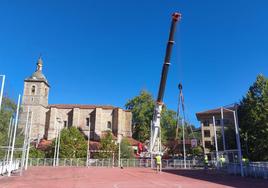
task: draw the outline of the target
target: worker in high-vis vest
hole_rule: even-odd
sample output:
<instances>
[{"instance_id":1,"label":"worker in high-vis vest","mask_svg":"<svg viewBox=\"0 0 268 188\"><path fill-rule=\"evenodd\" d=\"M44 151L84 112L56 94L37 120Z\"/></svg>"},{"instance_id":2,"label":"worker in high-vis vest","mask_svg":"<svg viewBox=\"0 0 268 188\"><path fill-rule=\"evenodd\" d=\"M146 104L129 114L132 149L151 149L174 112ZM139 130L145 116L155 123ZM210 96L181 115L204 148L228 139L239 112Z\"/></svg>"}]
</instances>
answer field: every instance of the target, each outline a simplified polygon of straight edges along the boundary
<instances>
[{"instance_id":1,"label":"worker in high-vis vest","mask_svg":"<svg viewBox=\"0 0 268 188\"><path fill-rule=\"evenodd\" d=\"M161 172L162 170L161 156L160 154L156 154L158 155L154 158L156 158L157 172Z\"/></svg>"},{"instance_id":2,"label":"worker in high-vis vest","mask_svg":"<svg viewBox=\"0 0 268 188\"><path fill-rule=\"evenodd\" d=\"M226 160L223 155L220 157L220 162L221 166L225 166L224 165L226 161Z\"/></svg>"},{"instance_id":3,"label":"worker in high-vis vest","mask_svg":"<svg viewBox=\"0 0 268 188\"><path fill-rule=\"evenodd\" d=\"M209 168L208 167L208 156L206 154L204 157L205 169Z\"/></svg>"},{"instance_id":4,"label":"worker in high-vis vest","mask_svg":"<svg viewBox=\"0 0 268 188\"><path fill-rule=\"evenodd\" d=\"M244 158L243 156L242 161L244 165L248 165L249 163L249 159L248 158Z\"/></svg>"}]
</instances>

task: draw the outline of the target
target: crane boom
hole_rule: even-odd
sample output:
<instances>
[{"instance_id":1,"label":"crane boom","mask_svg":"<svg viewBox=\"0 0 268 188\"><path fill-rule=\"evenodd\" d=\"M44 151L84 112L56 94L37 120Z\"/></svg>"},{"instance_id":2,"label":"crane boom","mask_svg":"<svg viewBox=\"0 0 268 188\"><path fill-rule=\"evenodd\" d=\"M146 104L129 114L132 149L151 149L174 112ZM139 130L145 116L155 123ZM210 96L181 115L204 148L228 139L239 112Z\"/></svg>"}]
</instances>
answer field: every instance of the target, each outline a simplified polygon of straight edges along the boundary
<instances>
[{"instance_id":1,"label":"crane boom","mask_svg":"<svg viewBox=\"0 0 268 188\"><path fill-rule=\"evenodd\" d=\"M166 53L162 70L161 78L160 83L157 99L155 104L154 113L152 124L152 130L150 144L150 151L153 155L153 153L158 153L161 151L160 128L161 111L162 111L164 93L165 89L168 72L169 67L170 63L170 59L174 42L174 37L176 29L176 25L177 21L179 21L181 17L180 13L176 12L172 14L172 20L170 30L169 37L166 49Z\"/></svg>"}]
</instances>

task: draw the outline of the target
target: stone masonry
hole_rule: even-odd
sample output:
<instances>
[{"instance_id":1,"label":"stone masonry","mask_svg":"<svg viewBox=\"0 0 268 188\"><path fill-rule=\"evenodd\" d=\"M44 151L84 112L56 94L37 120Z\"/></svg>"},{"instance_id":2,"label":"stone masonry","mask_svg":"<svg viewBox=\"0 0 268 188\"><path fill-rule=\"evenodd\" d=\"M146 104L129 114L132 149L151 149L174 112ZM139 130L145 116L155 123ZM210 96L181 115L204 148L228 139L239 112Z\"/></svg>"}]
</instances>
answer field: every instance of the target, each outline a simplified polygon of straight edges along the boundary
<instances>
[{"instance_id":1,"label":"stone masonry","mask_svg":"<svg viewBox=\"0 0 268 188\"><path fill-rule=\"evenodd\" d=\"M102 105L88 105L66 104L56 104L48 105L48 99L50 86L45 76L43 75L42 70L43 63L41 58L39 58L37 64L37 69L32 75L24 80L24 91L22 101L22 109L20 113L19 125L21 128L25 127L27 120L27 115L29 110L28 121L30 125L31 113L33 117L32 122L32 129L31 138L38 141L43 138L50 140L56 137L56 129L58 128L62 129L74 126L78 128L87 136L90 128L90 136L91 140L99 140L104 132L110 130L116 136L119 134L125 137L132 137L131 125L132 117L132 112L117 107Z\"/></svg>"}]
</instances>

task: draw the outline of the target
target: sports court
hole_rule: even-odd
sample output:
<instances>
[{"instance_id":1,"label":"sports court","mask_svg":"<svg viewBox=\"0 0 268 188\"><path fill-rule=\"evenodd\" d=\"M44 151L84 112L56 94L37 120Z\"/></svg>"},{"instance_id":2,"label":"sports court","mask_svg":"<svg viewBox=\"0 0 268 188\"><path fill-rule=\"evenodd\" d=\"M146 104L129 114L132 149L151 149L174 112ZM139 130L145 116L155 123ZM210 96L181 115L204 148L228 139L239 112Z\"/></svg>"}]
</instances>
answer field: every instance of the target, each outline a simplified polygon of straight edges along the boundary
<instances>
[{"instance_id":1,"label":"sports court","mask_svg":"<svg viewBox=\"0 0 268 188\"><path fill-rule=\"evenodd\" d=\"M172 170L163 172L158 174L151 169L145 168L127 168L123 169L115 168L81 168L59 167L55 168L51 167L31 167L30 169L24 172L23 176L0 177L0 187L3 188L78 188L161 188L165 187L172 188L194 188L237 187L245 188L250 187L263 188L268 186L268 180L247 178L243 178L236 176L231 176L222 174L218 174L212 171L196 170Z\"/></svg>"}]
</instances>

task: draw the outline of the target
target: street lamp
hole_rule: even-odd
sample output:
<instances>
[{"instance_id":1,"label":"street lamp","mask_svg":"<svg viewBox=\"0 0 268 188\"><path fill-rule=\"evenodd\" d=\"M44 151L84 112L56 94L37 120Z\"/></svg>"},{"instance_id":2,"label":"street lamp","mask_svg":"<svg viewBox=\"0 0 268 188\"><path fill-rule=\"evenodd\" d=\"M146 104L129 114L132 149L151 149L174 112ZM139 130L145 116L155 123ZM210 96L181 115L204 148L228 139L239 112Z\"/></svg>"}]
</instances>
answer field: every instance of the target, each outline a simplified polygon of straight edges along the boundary
<instances>
[{"instance_id":1,"label":"street lamp","mask_svg":"<svg viewBox=\"0 0 268 188\"><path fill-rule=\"evenodd\" d=\"M2 102L3 94L4 87L5 81L5 75L0 75L1 78L2 76L2 81L0 93L0 111L1 109Z\"/></svg>"}]
</instances>

